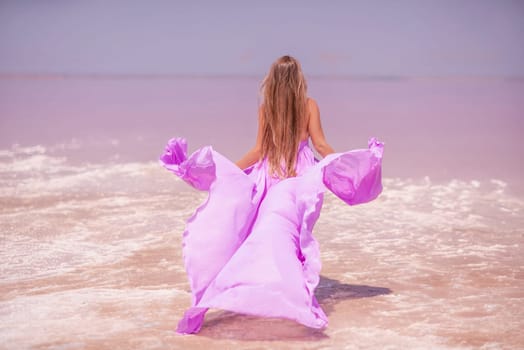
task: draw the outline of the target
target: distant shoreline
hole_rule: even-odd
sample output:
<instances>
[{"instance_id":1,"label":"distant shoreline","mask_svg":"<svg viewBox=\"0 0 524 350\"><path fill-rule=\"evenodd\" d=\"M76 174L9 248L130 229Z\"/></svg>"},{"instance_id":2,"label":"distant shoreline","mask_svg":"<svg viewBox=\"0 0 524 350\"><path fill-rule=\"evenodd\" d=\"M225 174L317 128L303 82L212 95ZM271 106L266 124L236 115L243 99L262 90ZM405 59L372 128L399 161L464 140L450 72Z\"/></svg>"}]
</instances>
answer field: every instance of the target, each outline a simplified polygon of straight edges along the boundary
<instances>
[{"instance_id":1,"label":"distant shoreline","mask_svg":"<svg viewBox=\"0 0 524 350\"><path fill-rule=\"evenodd\" d=\"M261 79L263 75L253 74L194 74L164 73L76 73L54 72L26 72L16 73L0 72L0 80L45 80L74 79L113 80L167 80L190 79ZM413 81L420 80L463 81L507 81L524 82L524 76L490 76L468 75L444 75L426 76L422 75L418 76L400 75L371 75L330 74L326 75L307 75L307 79L322 80L337 80L360 81Z\"/></svg>"}]
</instances>

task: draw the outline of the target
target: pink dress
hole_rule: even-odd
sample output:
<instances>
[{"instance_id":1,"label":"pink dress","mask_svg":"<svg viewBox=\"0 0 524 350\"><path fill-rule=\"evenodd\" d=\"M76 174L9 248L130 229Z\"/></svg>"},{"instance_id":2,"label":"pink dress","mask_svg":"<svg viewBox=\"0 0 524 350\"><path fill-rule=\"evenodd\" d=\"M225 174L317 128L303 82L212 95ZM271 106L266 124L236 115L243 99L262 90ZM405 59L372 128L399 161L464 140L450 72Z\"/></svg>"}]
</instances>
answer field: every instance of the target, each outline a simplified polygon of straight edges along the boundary
<instances>
[{"instance_id":1,"label":"pink dress","mask_svg":"<svg viewBox=\"0 0 524 350\"><path fill-rule=\"evenodd\" d=\"M183 254L192 294L192 303L178 324L177 333L197 333L201 328L207 308L215 308L264 317L277 317L291 319L311 328L324 328L329 321L313 294L318 283L321 264L318 243L311 233L320 213L324 192L327 188L350 206L374 200L382 192L381 165L384 144L371 137L367 148L331 154L320 161L316 160L307 140L300 142L296 165L297 176L281 180L269 176L266 158L243 171L232 162L209 146L202 147L187 158L187 144L184 138L172 138L168 143L160 160L161 164L196 189L208 191L208 198L187 221L183 237Z\"/></svg>"}]
</instances>

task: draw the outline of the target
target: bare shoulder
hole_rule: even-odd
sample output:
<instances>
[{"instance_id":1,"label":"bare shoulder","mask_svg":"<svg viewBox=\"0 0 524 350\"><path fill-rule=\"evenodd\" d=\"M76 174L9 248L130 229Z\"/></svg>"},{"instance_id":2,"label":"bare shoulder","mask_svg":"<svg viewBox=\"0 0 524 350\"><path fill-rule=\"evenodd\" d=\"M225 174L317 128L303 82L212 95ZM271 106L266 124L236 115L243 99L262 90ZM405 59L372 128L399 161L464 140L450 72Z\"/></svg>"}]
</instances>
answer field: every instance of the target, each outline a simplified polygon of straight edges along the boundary
<instances>
[{"instance_id":1,"label":"bare shoulder","mask_svg":"<svg viewBox=\"0 0 524 350\"><path fill-rule=\"evenodd\" d=\"M308 119L311 119L311 116L316 117L319 115L319 108L317 102L314 98L308 97L307 100L307 113L309 117Z\"/></svg>"},{"instance_id":2,"label":"bare shoulder","mask_svg":"<svg viewBox=\"0 0 524 350\"><path fill-rule=\"evenodd\" d=\"M318 111L319 108L317 102L314 98L311 97L307 97L307 108L310 113L316 111Z\"/></svg>"}]
</instances>

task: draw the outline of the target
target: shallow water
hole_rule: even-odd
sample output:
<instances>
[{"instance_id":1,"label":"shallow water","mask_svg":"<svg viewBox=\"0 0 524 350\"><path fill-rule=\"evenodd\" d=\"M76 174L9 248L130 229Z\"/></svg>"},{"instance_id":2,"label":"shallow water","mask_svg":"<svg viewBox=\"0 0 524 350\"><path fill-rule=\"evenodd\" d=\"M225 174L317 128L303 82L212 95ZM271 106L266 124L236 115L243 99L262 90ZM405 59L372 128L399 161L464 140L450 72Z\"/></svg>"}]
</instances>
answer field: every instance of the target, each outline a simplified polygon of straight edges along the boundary
<instances>
[{"instance_id":1,"label":"shallow water","mask_svg":"<svg viewBox=\"0 0 524 350\"><path fill-rule=\"evenodd\" d=\"M328 192L314 233L320 244L323 264L321 281L316 294L329 319L329 326L324 331L312 330L288 320L266 319L213 310L209 312L198 336L180 336L174 333L175 325L190 301L189 288L182 262L181 237L185 220L205 198L205 193L194 191L155 162L113 162L80 164L58 155L51 146L24 147L18 146L0 151L0 210L1 254L0 347L7 349L41 348L70 349L130 348L155 349L175 348L318 349L406 348L415 349L512 349L524 346L523 326L524 302L524 257L522 244L524 236L524 199L509 192L507 183L497 179L466 181L458 179L435 181L429 177L415 178L385 177L383 194L372 203L350 207Z\"/></svg>"},{"instance_id":2,"label":"shallow water","mask_svg":"<svg viewBox=\"0 0 524 350\"><path fill-rule=\"evenodd\" d=\"M65 77L58 75L35 77L4 77L0 74L0 149L10 149L17 144L24 147L42 145L55 154L66 156L70 162L147 162L156 159L169 138L179 136L187 138L190 151L205 145L211 145L230 159L237 160L254 144L256 135L258 79L253 77L175 78L167 76L147 79L135 76ZM384 172L386 177L417 178L428 176L435 180L482 180L499 179L508 183L508 189L523 195L524 149L520 141L524 126L524 79L470 78L413 78L382 80L366 79L334 79L313 77L308 80L308 95L318 100L324 132L333 148L338 151L366 147L368 138L374 136L385 143Z\"/></svg>"},{"instance_id":3,"label":"shallow water","mask_svg":"<svg viewBox=\"0 0 524 350\"><path fill-rule=\"evenodd\" d=\"M319 101L325 134L337 151L365 147L369 135L384 141L384 192L374 202L351 208L328 192L314 233L320 244L323 266L317 298L329 317L329 326L323 331L309 329L291 321L251 317L218 310L209 311L199 336L178 336L173 330L190 300L189 287L182 263L181 237L186 219L205 198L205 193L192 190L156 162L170 136L186 136L190 150L209 144L234 161L252 145L256 130L257 78L210 79L63 78L55 77L0 78L0 251L0 349L190 348L369 349L524 349L524 248L524 184L522 180L524 149L519 143L524 127L524 83L520 80L423 79L378 81L310 78L310 95Z\"/></svg>"}]
</instances>

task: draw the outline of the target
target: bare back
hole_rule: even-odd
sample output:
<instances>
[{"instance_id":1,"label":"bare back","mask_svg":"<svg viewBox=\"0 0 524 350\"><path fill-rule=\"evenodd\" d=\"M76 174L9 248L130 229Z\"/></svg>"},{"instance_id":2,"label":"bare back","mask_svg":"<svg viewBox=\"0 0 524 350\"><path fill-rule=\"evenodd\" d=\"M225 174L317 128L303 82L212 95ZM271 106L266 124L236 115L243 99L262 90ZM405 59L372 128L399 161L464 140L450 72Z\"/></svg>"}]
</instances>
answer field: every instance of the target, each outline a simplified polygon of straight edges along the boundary
<instances>
[{"instance_id":1,"label":"bare back","mask_svg":"<svg viewBox=\"0 0 524 350\"><path fill-rule=\"evenodd\" d=\"M302 141L307 140L310 136L315 149L322 157L335 152L327 142L323 133L320 120L320 114L318 106L315 100L311 98L307 98L307 104L305 116L306 120L305 127L300 133ZM236 162L237 166L244 169L258 161L261 157L262 140L264 120L263 104L259 107L258 120L258 129L256 143L254 147L245 154L243 158Z\"/></svg>"}]
</instances>

